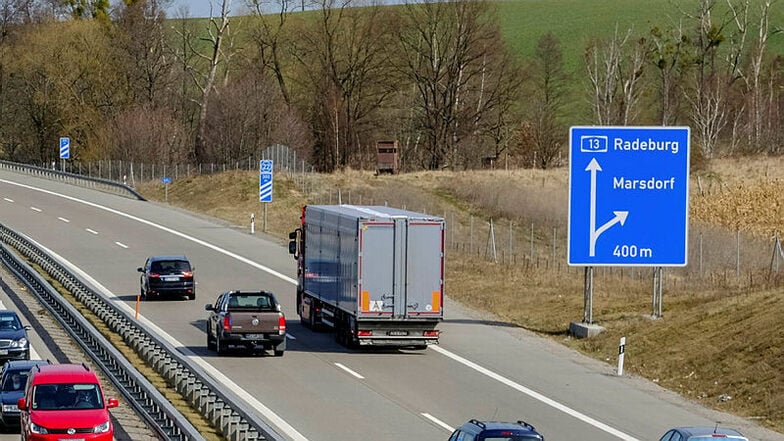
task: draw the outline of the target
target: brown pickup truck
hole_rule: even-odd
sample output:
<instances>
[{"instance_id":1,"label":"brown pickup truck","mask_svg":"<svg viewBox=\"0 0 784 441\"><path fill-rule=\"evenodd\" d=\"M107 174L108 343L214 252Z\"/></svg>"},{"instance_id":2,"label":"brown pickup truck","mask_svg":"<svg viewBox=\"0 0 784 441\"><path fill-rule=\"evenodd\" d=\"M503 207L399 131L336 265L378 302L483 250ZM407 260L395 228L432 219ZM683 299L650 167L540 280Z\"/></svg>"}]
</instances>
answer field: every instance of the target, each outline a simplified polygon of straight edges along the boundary
<instances>
[{"instance_id":1,"label":"brown pickup truck","mask_svg":"<svg viewBox=\"0 0 784 441\"><path fill-rule=\"evenodd\" d=\"M283 356L286 346L286 320L279 304L273 293L265 291L228 291L219 295L214 304L207 304L204 309L210 312L206 323L207 345L208 349L216 350L219 355L224 355L230 346L239 346L250 352L260 349L265 350L273 350L274 356Z\"/></svg>"}]
</instances>

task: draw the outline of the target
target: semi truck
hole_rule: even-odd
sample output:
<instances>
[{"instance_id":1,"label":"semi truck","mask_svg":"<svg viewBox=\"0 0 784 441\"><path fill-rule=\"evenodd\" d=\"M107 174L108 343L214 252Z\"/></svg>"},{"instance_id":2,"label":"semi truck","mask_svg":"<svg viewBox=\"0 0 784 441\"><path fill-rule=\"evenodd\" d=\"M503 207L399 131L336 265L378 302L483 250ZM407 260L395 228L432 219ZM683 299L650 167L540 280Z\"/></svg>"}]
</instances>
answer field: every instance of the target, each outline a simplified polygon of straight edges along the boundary
<instances>
[{"instance_id":1,"label":"semi truck","mask_svg":"<svg viewBox=\"0 0 784 441\"><path fill-rule=\"evenodd\" d=\"M444 294L445 222L441 217L383 206L327 205L306 205L302 210L300 227L290 233L289 252L294 255L298 267L297 311L304 326L314 329L332 329L339 343L347 347L384 346L424 349L430 344L438 343L440 331L436 327L443 318Z\"/></svg>"}]
</instances>

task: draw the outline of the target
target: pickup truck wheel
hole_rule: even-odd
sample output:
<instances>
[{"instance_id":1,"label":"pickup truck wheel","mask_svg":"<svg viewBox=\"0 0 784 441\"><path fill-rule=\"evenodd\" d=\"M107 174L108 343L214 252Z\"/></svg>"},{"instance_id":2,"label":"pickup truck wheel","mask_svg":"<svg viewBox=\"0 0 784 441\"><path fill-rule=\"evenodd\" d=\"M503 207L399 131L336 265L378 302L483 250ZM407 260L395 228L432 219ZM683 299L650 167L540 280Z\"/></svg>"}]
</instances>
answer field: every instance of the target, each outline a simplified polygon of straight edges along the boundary
<instances>
[{"instance_id":1,"label":"pickup truck wheel","mask_svg":"<svg viewBox=\"0 0 784 441\"><path fill-rule=\"evenodd\" d=\"M217 354L220 356L225 354L227 349L224 345L220 338L221 337L216 337L216 344L215 342L216 350Z\"/></svg>"},{"instance_id":2,"label":"pickup truck wheel","mask_svg":"<svg viewBox=\"0 0 784 441\"><path fill-rule=\"evenodd\" d=\"M216 345L214 341L211 337L209 330L207 332L207 349L211 350L215 350L216 349Z\"/></svg>"}]
</instances>

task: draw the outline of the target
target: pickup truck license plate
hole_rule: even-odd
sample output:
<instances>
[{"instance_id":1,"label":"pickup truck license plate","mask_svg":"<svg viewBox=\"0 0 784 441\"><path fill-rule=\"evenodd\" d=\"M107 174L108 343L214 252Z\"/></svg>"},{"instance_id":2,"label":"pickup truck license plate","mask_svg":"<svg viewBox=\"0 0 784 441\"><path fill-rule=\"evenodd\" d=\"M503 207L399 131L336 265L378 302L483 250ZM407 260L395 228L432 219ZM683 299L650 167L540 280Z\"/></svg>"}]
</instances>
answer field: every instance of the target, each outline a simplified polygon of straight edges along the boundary
<instances>
[{"instance_id":1,"label":"pickup truck license plate","mask_svg":"<svg viewBox=\"0 0 784 441\"><path fill-rule=\"evenodd\" d=\"M408 336L408 331L400 330L393 330L387 332L387 335L392 336Z\"/></svg>"},{"instance_id":2,"label":"pickup truck license plate","mask_svg":"<svg viewBox=\"0 0 784 441\"><path fill-rule=\"evenodd\" d=\"M247 339L261 339L263 338L263 334L246 334L245 337Z\"/></svg>"}]
</instances>

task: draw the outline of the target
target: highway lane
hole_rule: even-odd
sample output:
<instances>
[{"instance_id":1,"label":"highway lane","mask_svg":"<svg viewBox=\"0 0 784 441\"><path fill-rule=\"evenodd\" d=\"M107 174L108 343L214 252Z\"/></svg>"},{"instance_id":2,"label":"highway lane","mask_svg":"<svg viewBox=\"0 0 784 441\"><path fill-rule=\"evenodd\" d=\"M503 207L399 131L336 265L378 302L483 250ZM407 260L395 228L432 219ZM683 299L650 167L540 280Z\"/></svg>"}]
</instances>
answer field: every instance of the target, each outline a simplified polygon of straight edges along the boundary
<instances>
[{"instance_id":1,"label":"highway lane","mask_svg":"<svg viewBox=\"0 0 784 441\"><path fill-rule=\"evenodd\" d=\"M608 367L515 329L483 323L470 313L449 302L441 347L422 351L348 351L335 344L330 335L313 333L300 327L294 312L293 261L282 246L177 210L18 175L0 174L0 222L20 230L49 247L92 276L112 294L132 308L138 288L138 273L134 272L148 254L186 253L197 267L197 301L142 302L142 315L181 343L184 350L201 356L294 427L292 439L333 440L390 439L446 440L451 428L470 418L525 419L537 426L550 439L574 439L576 433L584 440L655 439L669 426L686 423L710 424L717 415L689 405L647 383L635 379L614 377ZM289 317L289 330L295 338L283 358L218 357L204 349L203 306L224 288L269 287L278 294ZM17 185L10 182L40 187L113 208L114 212ZM258 269L258 263L271 267L278 275ZM782 439L764 433L756 439ZM201 244L176 233L204 240ZM167 232L144 221L172 229ZM734 421L723 415L721 421Z\"/></svg>"}]
</instances>

